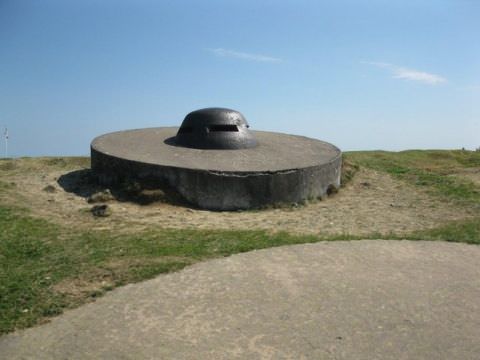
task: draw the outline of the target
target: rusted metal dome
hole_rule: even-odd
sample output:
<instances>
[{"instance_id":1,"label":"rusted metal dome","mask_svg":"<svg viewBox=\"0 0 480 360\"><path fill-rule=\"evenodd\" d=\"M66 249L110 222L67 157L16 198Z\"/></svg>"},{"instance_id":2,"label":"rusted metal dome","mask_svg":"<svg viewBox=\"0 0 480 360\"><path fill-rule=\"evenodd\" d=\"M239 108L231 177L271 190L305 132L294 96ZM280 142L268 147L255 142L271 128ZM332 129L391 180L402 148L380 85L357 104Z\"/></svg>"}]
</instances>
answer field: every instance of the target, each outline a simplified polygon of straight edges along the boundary
<instances>
[{"instance_id":1,"label":"rusted metal dome","mask_svg":"<svg viewBox=\"0 0 480 360\"><path fill-rule=\"evenodd\" d=\"M206 108L191 112L186 116L181 125L175 138L175 143L181 146L200 149L241 149L252 148L256 146L257 142L253 133L248 130L249 126L243 115L239 112L234 110L223 108Z\"/></svg>"}]
</instances>

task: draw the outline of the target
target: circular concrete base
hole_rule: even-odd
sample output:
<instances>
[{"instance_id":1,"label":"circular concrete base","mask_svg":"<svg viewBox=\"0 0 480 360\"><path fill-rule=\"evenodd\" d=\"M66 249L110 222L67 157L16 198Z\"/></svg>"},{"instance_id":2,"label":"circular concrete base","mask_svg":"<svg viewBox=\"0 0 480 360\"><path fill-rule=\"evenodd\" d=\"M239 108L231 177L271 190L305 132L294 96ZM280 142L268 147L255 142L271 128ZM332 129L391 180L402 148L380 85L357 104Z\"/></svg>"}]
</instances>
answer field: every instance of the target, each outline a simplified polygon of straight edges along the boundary
<instances>
[{"instance_id":1,"label":"circular concrete base","mask_svg":"<svg viewBox=\"0 0 480 360\"><path fill-rule=\"evenodd\" d=\"M338 188L340 184L341 151L333 145L317 140L304 137L270 132L253 131L258 141L258 146L249 149L229 150L205 150L188 148L177 146L174 141L178 127L131 130L107 134L94 139L91 145L91 159L93 172L101 183L108 185L128 180L150 183L166 184L174 188L189 202L201 208L216 210L229 210L253 208L278 203L289 203L324 197L333 188Z\"/></svg>"}]
</instances>

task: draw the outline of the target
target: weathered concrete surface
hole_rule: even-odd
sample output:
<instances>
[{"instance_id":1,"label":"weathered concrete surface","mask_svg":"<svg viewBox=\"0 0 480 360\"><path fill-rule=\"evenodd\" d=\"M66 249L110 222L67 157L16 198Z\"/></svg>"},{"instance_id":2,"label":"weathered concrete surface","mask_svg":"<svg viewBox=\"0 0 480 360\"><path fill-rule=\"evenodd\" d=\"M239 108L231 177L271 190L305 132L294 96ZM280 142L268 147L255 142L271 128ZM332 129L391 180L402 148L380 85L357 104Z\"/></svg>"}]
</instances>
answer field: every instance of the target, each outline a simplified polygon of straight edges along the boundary
<instances>
[{"instance_id":1,"label":"weathered concrete surface","mask_svg":"<svg viewBox=\"0 0 480 360\"><path fill-rule=\"evenodd\" d=\"M438 242L378 241L368 241L321 243L263 250L198 264L179 272L115 290L96 302L66 313L46 325L5 336L0 338L0 358L7 359L479 359L480 350L480 247L470 245Z\"/></svg>"},{"instance_id":2,"label":"weathered concrete surface","mask_svg":"<svg viewBox=\"0 0 480 360\"><path fill-rule=\"evenodd\" d=\"M195 149L172 145L172 141L178 131L178 127L162 127L121 131L107 134L98 137L93 140L91 146L95 150L118 158L150 164L197 170L224 172L244 173L285 171L328 163L340 155L340 150L331 144L315 139L299 136L279 133L259 131L252 131L258 141L258 145L254 148L229 150L217 149Z\"/></svg>"},{"instance_id":3,"label":"weathered concrete surface","mask_svg":"<svg viewBox=\"0 0 480 360\"><path fill-rule=\"evenodd\" d=\"M290 203L324 197L331 187L338 188L340 184L341 151L333 145L314 139L298 136L277 133L254 131L259 144L254 148L231 150L204 150L175 146L172 142L178 128L154 128L125 131L103 135L93 140L91 147L92 169L102 184L122 183L126 179L134 179L140 182L166 184L175 189L189 202L201 208L216 210L229 210L255 208L276 203Z\"/></svg>"}]
</instances>

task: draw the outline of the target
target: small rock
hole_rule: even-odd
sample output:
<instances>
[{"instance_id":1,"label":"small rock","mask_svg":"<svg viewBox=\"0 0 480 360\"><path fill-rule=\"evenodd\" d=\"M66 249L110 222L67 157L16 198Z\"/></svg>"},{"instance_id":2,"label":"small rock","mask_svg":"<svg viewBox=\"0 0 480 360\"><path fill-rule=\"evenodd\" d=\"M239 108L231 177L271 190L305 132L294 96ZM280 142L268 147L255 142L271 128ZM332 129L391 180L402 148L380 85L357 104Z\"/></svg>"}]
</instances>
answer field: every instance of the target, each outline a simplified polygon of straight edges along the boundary
<instances>
[{"instance_id":1,"label":"small rock","mask_svg":"<svg viewBox=\"0 0 480 360\"><path fill-rule=\"evenodd\" d=\"M47 185L47 186L43 188L43 192L44 191L48 193L52 193L56 192L56 188L52 185Z\"/></svg>"},{"instance_id":2,"label":"small rock","mask_svg":"<svg viewBox=\"0 0 480 360\"><path fill-rule=\"evenodd\" d=\"M113 200L114 198L109 189L105 189L105 190L95 193L88 197L87 201L88 203L92 203L105 202Z\"/></svg>"},{"instance_id":3,"label":"small rock","mask_svg":"<svg viewBox=\"0 0 480 360\"><path fill-rule=\"evenodd\" d=\"M91 208L91 213L96 217L107 217L111 215L111 209L108 205L104 204L100 205L96 205Z\"/></svg>"}]
</instances>

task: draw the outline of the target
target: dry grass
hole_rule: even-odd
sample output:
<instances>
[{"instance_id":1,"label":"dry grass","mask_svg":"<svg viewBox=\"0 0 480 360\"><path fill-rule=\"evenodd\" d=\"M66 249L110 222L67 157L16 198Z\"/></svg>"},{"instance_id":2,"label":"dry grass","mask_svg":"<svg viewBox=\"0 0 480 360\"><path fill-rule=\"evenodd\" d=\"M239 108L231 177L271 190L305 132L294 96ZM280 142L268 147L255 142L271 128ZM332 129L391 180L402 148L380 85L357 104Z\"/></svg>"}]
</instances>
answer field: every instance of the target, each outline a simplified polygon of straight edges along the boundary
<instances>
[{"instance_id":1,"label":"dry grass","mask_svg":"<svg viewBox=\"0 0 480 360\"><path fill-rule=\"evenodd\" d=\"M286 231L297 234L344 234L367 235L373 232L381 234L397 233L402 234L412 231L437 227L445 222L468 218L475 215L471 208L428 194L429 187L423 188L395 178L382 171L359 166L347 158L343 172L344 187L330 198L302 205L284 206L252 211L230 212L211 212L188 207L170 195L158 190L136 193L134 197L127 197L119 191L111 191L117 199L106 201L112 212L111 216L101 219L93 217L90 211L93 204L87 203L92 195L104 189L92 183L86 161L74 157L73 162L39 158L39 166L33 159L18 159L14 167L16 171L7 171L4 177L16 184L16 188L3 193L3 202L10 205L27 204L33 215L69 228L82 230L111 231L117 233L135 233L156 228L183 229L203 229L264 230L270 232ZM46 187L54 190L45 191Z\"/></svg>"}]
</instances>

